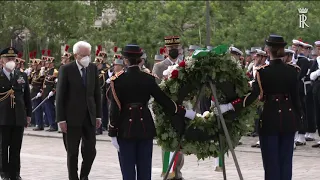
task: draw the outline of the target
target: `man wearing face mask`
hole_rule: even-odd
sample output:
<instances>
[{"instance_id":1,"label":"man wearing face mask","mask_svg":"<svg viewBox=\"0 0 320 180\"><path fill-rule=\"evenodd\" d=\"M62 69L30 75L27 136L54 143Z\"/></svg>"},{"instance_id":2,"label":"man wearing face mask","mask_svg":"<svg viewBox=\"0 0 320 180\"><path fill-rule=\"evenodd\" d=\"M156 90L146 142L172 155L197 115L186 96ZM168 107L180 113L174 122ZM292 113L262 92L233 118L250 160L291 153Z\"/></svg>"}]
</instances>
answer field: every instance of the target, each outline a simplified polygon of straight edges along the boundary
<instances>
[{"instance_id":1,"label":"man wearing face mask","mask_svg":"<svg viewBox=\"0 0 320 180\"><path fill-rule=\"evenodd\" d=\"M78 171L78 158L80 141L82 141L81 147L81 151L83 159L80 174L80 180L87 180L96 155L96 128L101 127L101 91L100 87L98 69L91 61L91 45L84 41L79 41L73 45L73 53L76 60L75 61L60 67L59 72L56 93L56 121L61 129L66 150L67 150L67 162L69 180L79 180Z\"/></svg>"},{"instance_id":2,"label":"man wearing face mask","mask_svg":"<svg viewBox=\"0 0 320 180\"><path fill-rule=\"evenodd\" d=\"M23 136L24 128L31 120L32 108L31 104L30 91L27 76L26 74L15 69L15 60L17 56L17 51L14 47L10 47L5 49L0 53L1 59L4 63L4 67L0 69L0 117L0 137L1 135L0 144L1 148L0 155L0 179L5 180L21 180L20 173L20 155L21 147Z\"/></svg>"},{"instance_id":3,"label":"man wearing face mask","mask_svg":"<svg viewBox=\"0 0 320 180\"><path fill-rule=\"evenodd\" d=\"M166 37L165 38L165 47L166 45L165 52L166 50L165 54L167 54L167 58L163 61L154 65L152 72L152 74L155 74L160 79L156 79L157 83L159 84L163 78L164 77L163 73L169 66L176 65L180 62L179 58L178 60L179 52L180 47L181 49L179 36L168 36Z\"/></svg>"},{"instance_id":4,"label":"man wearing face mask","mask_svg":"<svg viewBox=\"0 0 320 180\"><path fill-rule=\"evenodd\" d=\"M164 77L163 73L169 66L176 65L181 61L178 57L179 55L179 49L181 49L179 36L168 36L164 38L165 40L165 52L168 56L165 60L154 65L152 73L156 75L159 78L156 78L156 82L159 84ZM184 162L184 155L180 152L179 151L178 156L178 157L176 161L176 166L174 170L174 174L170 175L174 177L172 177L168 176L171 178L181 180L183 179L181 170L183 166ZM163 151L163 155L167 152ZM165 163L164 166L166 166Z\"/></svg>"}]
</instances>

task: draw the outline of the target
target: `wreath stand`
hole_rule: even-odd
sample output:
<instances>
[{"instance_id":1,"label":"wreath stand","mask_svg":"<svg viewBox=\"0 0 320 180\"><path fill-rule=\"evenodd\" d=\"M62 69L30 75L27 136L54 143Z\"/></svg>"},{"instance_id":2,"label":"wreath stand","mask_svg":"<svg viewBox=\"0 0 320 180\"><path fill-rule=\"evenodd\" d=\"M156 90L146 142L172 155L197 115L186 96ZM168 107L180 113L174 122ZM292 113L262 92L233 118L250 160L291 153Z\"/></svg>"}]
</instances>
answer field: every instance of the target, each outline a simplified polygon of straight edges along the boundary
<instances>
[{"instance_id":1,"label":"wreath stand","mask_svg":"<svg viewBox=\"0 0 320 180\"><path fill-rule=\"evenodd\" d=\"M217 108L218 112L218 125L219 129L220 129L222 125L222 128L226 137L226 139L227 143L232 155L238 174L240 180L243 180L243 178L238 161L232 144L228 129L227 128L224 118L221 112L220 106L217 96L218 98L216 91L216 87L212 80L209 80L209 84L214 98L214 102ZM225 160L223 152L220 153L220 158L222 158L223 174L224 180L227 180L226 173L225 164ZM196 100L196 103L193 109L194 110L196 109L198 104L199 104L200 98L203 94L204 93L205 85L203 85L200 91L200 93ZM163 179L163 180L167 180L170 170L173 165L174 161L174 158L173 158L172 158L170 162L169 166ZM223 147L223 138L220 132L219 139L220 148L222 151ZM176 151L174 152L173 157L176 156L180 149L181 139L180 142Z\"/></svg>"}]
</instances>

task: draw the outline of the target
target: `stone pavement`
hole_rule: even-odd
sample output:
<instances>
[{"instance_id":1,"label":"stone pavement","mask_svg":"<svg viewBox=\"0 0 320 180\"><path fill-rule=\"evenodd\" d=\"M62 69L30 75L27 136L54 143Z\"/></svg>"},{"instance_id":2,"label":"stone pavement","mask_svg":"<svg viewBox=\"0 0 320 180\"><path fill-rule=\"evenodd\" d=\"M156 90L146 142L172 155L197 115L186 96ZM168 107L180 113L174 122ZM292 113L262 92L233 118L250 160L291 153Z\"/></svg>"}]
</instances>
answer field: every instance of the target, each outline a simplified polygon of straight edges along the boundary
<instances>
[{"instance_id":1,"label":"stone pavement","mask_svg":"<svg viewBox=\"0 0 320 180\"><path fill-rule=\"evenodd\" d=\"M22 167L21 174L24 180L67 180L66 154L61 137L61 134L49 132L35 132L28 128L26 128L21 155L22 161ZM109 138L105 135L99 135L97 145L97 155L90 176L90 180L121 180L121 175L116 151L111 144ZM294 161L293 180L316 180L320 179L319 167L320 163L320 149L314 149L310 148L311 142L306 146L302 147L298 147L294 154ZM261 157L259 149L250 148L250 145L256 141L256 138L245 137L242 139L243 145L236 147L236 154L243 174L244 180L263 180L263 170ZM213 171L213 159L208 159L201 161L197 161L196 156L185 156L185 164L183 170L185 180L223 180L222 173ZM152 180L161 180L160 176L161 172L161 149L155 145L153 159L153 175ZM239 180L231 155L226 160L226 167L228 180ZM78 162L81 163L81 155Z\"/></svg>"}]
</instances>

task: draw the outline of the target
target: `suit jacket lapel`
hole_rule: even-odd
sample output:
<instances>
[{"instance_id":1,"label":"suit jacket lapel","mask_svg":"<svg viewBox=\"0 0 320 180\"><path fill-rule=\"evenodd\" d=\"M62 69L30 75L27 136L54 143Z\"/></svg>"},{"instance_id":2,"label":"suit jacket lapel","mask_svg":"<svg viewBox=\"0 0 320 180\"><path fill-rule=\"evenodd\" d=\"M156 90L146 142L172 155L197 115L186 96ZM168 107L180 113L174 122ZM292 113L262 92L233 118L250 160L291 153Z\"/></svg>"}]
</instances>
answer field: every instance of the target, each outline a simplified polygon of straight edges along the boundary
<instances>
[{"instance_id":1,"label":"suit jacket lapel","mask_svg":"<svg viewBox=\"0 0 320 180\"><path fill-rule=\"evenodd\" d=\"M5 74L1 68L0 70L0 77L1 79L5 79L9 84L10 82L8 78Z\"/></svg>"}]
</instances>

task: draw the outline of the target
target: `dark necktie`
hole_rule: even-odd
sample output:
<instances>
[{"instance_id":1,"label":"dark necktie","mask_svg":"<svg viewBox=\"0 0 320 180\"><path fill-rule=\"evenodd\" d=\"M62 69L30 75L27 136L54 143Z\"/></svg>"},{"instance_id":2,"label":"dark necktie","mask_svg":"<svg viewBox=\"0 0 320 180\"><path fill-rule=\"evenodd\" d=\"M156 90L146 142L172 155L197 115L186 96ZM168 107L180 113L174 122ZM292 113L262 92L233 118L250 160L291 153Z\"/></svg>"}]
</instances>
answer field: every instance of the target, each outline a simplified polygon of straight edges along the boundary
<instances>
[{"instance_id":1,"label":"dark necktie","mask_svg":"<svg viewBox=\"0 0 320 180\"><path fill-rule=\"evenodd\" d=\"M86 69L84 68L81 69L82 73L82 77L83 85L86 86Z\"/></svg>"},{"instance_id":2,"label":"dark necktie","mask_svg":"<svg viewBox=\"0 0 320 180\"><path fill-rule=\"evenodd\" d=\"M13 83L13 79L14 79L13 73L10 73L10 82Z\"/></svg>"}]
</instances>

